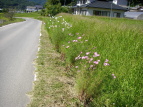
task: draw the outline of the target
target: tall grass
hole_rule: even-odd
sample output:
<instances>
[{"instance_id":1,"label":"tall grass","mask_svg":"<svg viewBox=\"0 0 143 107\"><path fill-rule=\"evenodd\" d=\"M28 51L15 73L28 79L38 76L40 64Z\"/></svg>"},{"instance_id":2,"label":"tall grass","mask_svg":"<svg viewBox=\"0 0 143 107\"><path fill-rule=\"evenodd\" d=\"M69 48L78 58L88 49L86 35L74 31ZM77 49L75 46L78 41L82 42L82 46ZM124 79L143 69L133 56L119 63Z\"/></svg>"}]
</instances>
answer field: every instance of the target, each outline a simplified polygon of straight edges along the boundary
<instances>
[{"instance_id":1,"label":"tall grass","mask_svg":"<svg viewBox=\"0 0 143 107\"><path fill-rule=\"evenodd\" d=\"M66 63L66 68L67 72L75 76L76 82L75 87L78 93L78 97L85 106L87 105L95 107L95 106L100 107L105 106L110 107L114 106L119 107L139 107L143 106L143 72L143 42L142 44L143 38L143 30L142 32L143 21L125 19L121 19L113 18L111 21L109 18L93 17L89 17L77 16L66 14L61 14L56 17L48 18L50 19L45 20L47 30L48 30L51 40L54 45L56 50L61 53L61 57Z\"/></svg>"},{"instance_id":2,"label":"tall grass","mask_svg":"<svg viewBox=\"0 0 143 107\"><path fill-rule=\"evenodd\" d=\"M40 17L40 13L36 12L32 12L30 13L17 13L16 12L15 17L27 17L36 18Z\"/></svg>"}]
</instances>

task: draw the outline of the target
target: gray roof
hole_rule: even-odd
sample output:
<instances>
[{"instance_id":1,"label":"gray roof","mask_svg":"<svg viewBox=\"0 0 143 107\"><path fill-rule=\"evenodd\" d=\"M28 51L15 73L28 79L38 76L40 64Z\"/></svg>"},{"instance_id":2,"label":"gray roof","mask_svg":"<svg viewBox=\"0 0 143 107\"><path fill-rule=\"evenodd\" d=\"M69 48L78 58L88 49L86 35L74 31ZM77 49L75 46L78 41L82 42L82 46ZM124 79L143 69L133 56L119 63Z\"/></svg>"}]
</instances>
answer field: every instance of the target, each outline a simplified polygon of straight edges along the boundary
<instances>
[{"instance_id":1,"label":"gray roof","mask_svg":"<svg viewBox=\"0 0 143 107\"><path fill-rule=\"evenodd\" d=\"M109 2L103 1L96 1L94 2L80 6L81 7L85 7L98 8L111 9L111 3L112 5L112 9L118 10L122 10L126 11L127 9L115 4Z\"/></svg>"},{"instance_id":2,"label":"gray roof","mask_svg":"<svg viewBox=\"0 0 143 107\"><path fill-rule=\"evenodd\" d=\"M143 12L125 12L125 17L129 18L138 19L139 16L140 18L140 15L143 15Z\"/></svg>"},{"instance_id":3,"label":"gray roof","mask_svg":"<svg viewBox=\"0 0 143 107\"><path fill-rule=\"evenodd\" d=\"M43 6L41 5L35 5L35 7L39 9L43 9Z\"/></svg>"}]
</instances>

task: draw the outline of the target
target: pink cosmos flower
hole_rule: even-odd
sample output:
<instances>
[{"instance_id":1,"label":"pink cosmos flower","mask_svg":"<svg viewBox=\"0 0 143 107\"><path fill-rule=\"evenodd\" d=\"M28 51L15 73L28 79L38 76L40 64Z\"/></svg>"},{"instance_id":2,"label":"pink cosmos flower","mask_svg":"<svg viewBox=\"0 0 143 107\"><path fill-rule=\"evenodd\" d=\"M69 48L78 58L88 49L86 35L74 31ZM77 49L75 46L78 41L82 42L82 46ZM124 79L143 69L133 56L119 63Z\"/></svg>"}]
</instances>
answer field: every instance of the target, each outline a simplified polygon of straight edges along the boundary
<instances>
[{"instance_id":1,"label":"pink cosmos flower","mask_svg":"<svg viewBox=\"0 0 143 107\"><path fill-rule=\"evenodd\" d=\"M109 66L111 64L105 63L104 62L104 66Z\"/></svg>"},{"instance_id":2,"label":"pink cosmos flower","mask_svg":"<svg viewBox=\"0 0 143 107\"><path fill-rule=\"evenodd\" d=\"M81 59L80 54L79 56L74 59L76 60Z\"/></svg>"},{"instance_id":3,"label":"pink cosmos flower","mask_svg":"<svg viewBox=\"0 0 143 107\"><path fill-rule=\"evenodd\" d=\"M100 62L100 60L96 60L99 62Z\"/></svg>"},{"instance_id":4,"label":"pink cosmos flower","mask_svg":"<svg viewBox=\"0 0 143 107\"><path fill-rule=\"evenodd\" d=\"M81 39L83 37L78 37L78 39Z\"/></svg>"},{"instance_id":5,"label":"pink cosmos flower","mask_svg":"<svg viewBox=\"0 0 143 107\"><path fill-rule=\"evenodd\" d=\"M78 57L75 57L75 60L78 60Z\"/></svg>"},{"instance_id":6,"label":"pink cosmos flower","mask_svg":"<svg viewBox=\"0 0 143 107\"><path fill-rule=\"evenodd\" d=\"M97 57L101 55L96 52L95 51L93 57Z\"/></svg>"},{"instance_id":7,"label":"pink cosmos flower","mask_svg":"<svg viewBox=\"0 0 143 107\"><path fill-rule=\"evenodd\" d=\"M67 48L71 47L69 46L65 47Z\"/></svg>"},{"instance_id":8,"label":"pink cosmos flower","mask_svg":"<svg viewBox=\"0 0 143 107\"><path fill-rule=\"evenodd\" d=\"M95 64L99 64L100 60L98 60L96 61L92 62Z\"/></svg>"},{"instance_id":9,"label":"pink cosmos flower","mask_svg":"<svg viewBox=\"0 0 143 107\"><path fill-rule=\"evenodd\" d=\"M75 66L75 68L78 68L78 66Z\"/></svg>"},{"instance_id":10,"label":"pink cosmos flower","mask_svg":"<svg viewBox=\"0 0 143 107\"><path fill-rule=\"evenodd\" d=\"M110 60L106 59L105 62L108 62Z\"/></svg>"},{"instance_id":11,"label":"pink cosmos flower","mask_svg":"<svg viewBox=\"0 0 143 107\"><path fill-rule=\"evenodd\" d=\"M112 74L112 76L115 76L115 74Z\"/></svg>"},{"instance_id":12,"label":"pink cosmos flower","mask_svg":"<svg viewBox=\"0 0 143 107\"><path fill-rule=\"evenodd\" d=\"M83 56L82 59L88 59L88 56Z\"/></svg>"},{"instance_id":13,"label":"pink cosmos flower","mask_svg":"<svg viewBox=\"0 0 143 107\"><path fill-rule=\"evenodd\" d=\"M89 55L90 53L91 52L86 52L86 55Z\"/></svg>"},{"instance_id":14,"label":"pink cosmos flower","mask_svg":"<svg viewBox=\"0 0 143 107\"><path fill-rule=\"evenodd\" d=\"M112 74L113 78L115 79L116 78L115 74Z\"/></svg>"},{"instance_id":15,"label":"pink cosmos flower","mask_svg":"<svg viewBox=\"0 0 143 107\"><path fill-rule=\"evenodd\" d=\"M94 58L90 58L90 61L94 60L92 59Z\"/></svg>"},{"instance_id":16,"label":"pink cosmos flower","mask_svg":"<svg viewBox=\"0 0 143 107\"><path fill-rule=\"evenodd\" d=\"M90 65L90 68L94 67L92 66L94 65Z\"/></svg>"},{"instance_id":17,"label":"pink cosmos flower","mask_svg":"<svg viewBox=\"0 0 143 107\"><path fill-rule=\"evenodd\" d=\"M95 64L99 64L99 62L97 61L92 62Z\"/></svg>"},{"instance_id":18,"label":"pink cosmos flower","mask_svg":"<svg viewBox=\"0 0 143 107\"><path fill-rule=\"evenodd\" d=\"M78 42L78 40L73 40L73 42Z\"/></svg>"}]
</instances>

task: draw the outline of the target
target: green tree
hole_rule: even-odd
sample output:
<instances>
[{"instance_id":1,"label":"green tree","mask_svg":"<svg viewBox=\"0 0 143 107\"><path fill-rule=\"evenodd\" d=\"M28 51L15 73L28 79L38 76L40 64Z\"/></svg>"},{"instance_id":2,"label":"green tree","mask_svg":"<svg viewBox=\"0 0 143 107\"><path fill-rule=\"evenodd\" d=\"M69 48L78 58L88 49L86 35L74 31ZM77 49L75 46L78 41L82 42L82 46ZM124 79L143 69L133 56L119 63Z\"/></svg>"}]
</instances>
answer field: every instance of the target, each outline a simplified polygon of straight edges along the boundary
<instances>
[{"instance_id":1,"label":"green tree","mask_svg":"<svg viewBox=\"0 0 143 107\"><path fill-rule=\"evenodd\" d=\"M60 3L60 1L58 0L48 0L48 3L52 5L56 5Z\"/></svg>"},{"instance_id":2,"label":"green tree","mask_svg":"<svg viewBox=\"0 0 143 107\"><path fill-rule=\"evenodd\" d=\"M143 0L128 0L128 5L134 6L137 5L142 5L143 7Z\"/></svg>"},{"instance_id":3,"label":"green tree","mask_svg":"<svg viewBox=\"0 0 143 107\"><path fill-rule=\"evenodd\" d=\"M59 3L54 5L49 3L50 2L47 2L45 8L45 16L55 16L57 14L61 12L61 4Z\"/></svg>"}]
</instances>

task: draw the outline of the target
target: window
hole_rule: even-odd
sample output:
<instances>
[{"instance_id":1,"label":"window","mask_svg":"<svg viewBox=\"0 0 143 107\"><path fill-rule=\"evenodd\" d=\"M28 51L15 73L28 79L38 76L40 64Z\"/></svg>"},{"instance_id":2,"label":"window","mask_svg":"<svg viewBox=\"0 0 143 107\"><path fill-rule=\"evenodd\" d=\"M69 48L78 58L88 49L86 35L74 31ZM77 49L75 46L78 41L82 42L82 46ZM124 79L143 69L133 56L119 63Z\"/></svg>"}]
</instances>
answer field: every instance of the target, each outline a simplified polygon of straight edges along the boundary
<instances>
[{"instance_id":1,"label":"window","mask_svg":"<svg viewBox=\"0 0 143 107\"><path fill-rule=\"evenodd\" d=\"M121 15L121 13L114 12L114 17L120 17Z\"/></svg>"},{"instance_id":2,"label":"window","mask_svg":"<svg viewBox=\"0 0 143 107\"><path fill-rule=\"evenodd\" d=\"M93 14L94 15L102 16L101 15L101 11L95 11L94 9Z\"/></svg>"},{"instance_id":3,"label":"window","mask_svg":"<svg viewBox=\"0 0 143 107\"><path fill-rule=\"evenodd\" d=\"M109 16L110 12L108 11L103 11L93 10L93 15L102 16Z\"/></svg>"},{"instance_id":4,"label":"window","mask_svg":"<svg viewBox=\"0 0 143 107\"><path fill-rule=\"evenodd\" d=\"M86 10L82 10L81 13L81 15L86 15L87 10L86 12Z\"/></svg>"},{"instance_id":5,"label":"window","mask_svg":"<svg viewBox=\"0 0 143 107\"><path fill-rule=\"evenodd\" d=\"M85 4L87 1L88 0L83 0L83 4Z\"/></svg>"}]
</instances>

